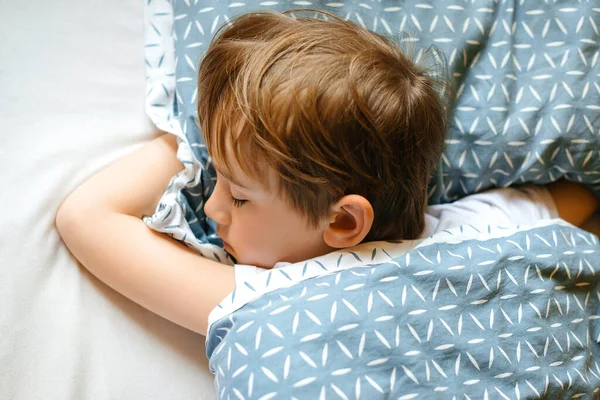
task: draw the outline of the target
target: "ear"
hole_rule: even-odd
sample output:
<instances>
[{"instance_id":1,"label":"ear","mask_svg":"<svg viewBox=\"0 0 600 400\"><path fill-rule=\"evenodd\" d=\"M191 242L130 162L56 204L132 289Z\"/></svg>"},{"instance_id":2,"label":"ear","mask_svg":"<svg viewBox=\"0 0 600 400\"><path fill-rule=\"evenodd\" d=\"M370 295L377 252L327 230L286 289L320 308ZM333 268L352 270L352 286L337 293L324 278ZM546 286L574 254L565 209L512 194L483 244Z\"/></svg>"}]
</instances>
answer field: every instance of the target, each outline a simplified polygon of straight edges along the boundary
<instances>
[{"instance_id":1,"label":"ear","mask_svg":"<svg viewBox=\"0 0 600 400\"><path fill-rule=\"evenodd\" d=\"M360 244L369 232L372 226L374 218L374 214L373 209L369 201L362 196L353 194L344 196L331 207L328 224L323 232L323 238L325 243L332 248L348 248Z\"/></svg>"}]
</instances>

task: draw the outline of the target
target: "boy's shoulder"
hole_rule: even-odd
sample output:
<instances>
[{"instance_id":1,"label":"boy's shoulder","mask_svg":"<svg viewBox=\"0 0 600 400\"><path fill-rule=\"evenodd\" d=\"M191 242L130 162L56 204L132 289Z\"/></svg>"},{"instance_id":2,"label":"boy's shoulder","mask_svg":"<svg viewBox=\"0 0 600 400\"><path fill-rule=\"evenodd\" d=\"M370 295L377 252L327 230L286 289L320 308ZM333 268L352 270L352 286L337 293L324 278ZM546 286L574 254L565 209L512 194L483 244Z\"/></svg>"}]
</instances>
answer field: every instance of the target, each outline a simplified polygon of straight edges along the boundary
<instances>
[{"instance_id":1,"label":"boy's shoulder","mask_svg":"<svg viewBox=\"0 0 600 400\"><path fill-rule=\"evenodd\" d=\"M426 236L447 229L462 225L484 223L490 225L503 226L518 225L525 226L535 224L538 220L558 218L558 213L552 197L548 189L544 186L528 185L523 185L518 187L493 189L483 192L469 195L452 203L429 206L426 212Z\"/></svg>"}]
</instances>

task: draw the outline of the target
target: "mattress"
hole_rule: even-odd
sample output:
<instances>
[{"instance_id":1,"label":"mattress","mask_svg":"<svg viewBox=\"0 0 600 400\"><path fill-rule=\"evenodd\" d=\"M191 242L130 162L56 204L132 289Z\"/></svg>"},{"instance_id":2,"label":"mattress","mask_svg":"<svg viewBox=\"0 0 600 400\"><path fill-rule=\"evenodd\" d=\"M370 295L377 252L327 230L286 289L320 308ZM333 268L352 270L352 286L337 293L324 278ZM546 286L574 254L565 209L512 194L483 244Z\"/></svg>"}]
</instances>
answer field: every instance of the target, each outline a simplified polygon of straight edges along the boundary
<instances>
[{"instance_id":1,"label":"mattress","mask_svg":"<svg viewBox=\"0 0 600 400\"><path fill-rule=\"evenodd\" d=\"M145 113L143 6L140 1L75 1L47 2L36 0L25 6L19 2L0 2L0 47L2 54L0 64L0 180L4 188L0 194L0 312L0 398L20 400L51 399L215 399L212 374L208 370L203 337L171 323L143 309L102 284L80 267L62 243L54 227L54 215L60 203L79 183L116 158L158 135Z\"/></svg>"}]
</instances>

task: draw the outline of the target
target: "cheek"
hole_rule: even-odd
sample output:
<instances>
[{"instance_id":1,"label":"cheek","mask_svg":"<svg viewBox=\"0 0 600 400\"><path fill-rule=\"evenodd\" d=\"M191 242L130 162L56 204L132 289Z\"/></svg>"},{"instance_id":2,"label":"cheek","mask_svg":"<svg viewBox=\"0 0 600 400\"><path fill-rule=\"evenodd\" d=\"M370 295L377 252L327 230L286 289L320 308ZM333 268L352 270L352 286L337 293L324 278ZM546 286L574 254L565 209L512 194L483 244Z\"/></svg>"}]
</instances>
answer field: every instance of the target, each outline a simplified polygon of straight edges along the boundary
<instances>
[{"instance_id":1,"label":"cheek","mask_svg":"<svg viewBox=\"0 0 600 400\"><path fill-rule=\"evenodd\" d=\"M255 212L251 210L239 210L238 215L234 215L233 222L230 232L232 244L236 245L236 250L240 259L237 261L254 265L258 265L271 267L279 260L274 260L279 256L278 252L280 240L279 236L272 224L268 215L263 217L259 211Z\"/></svg>"},{"instance_id":2,"label":"cheek","mask_svg":"<svg viewBox=\"0 0 600 400\"><path fill-rule=\"evenodd\" d=\"M260 245L261 241L265 241L262 237L260 220L254 212L250 209L242 209L247 206L243 206L241 209L234 209L232 216L232 223L230 227L230 233L232 241L235 239L238 246L246 251L250 251L253 248Z\"/></svg>"}]
</instances>

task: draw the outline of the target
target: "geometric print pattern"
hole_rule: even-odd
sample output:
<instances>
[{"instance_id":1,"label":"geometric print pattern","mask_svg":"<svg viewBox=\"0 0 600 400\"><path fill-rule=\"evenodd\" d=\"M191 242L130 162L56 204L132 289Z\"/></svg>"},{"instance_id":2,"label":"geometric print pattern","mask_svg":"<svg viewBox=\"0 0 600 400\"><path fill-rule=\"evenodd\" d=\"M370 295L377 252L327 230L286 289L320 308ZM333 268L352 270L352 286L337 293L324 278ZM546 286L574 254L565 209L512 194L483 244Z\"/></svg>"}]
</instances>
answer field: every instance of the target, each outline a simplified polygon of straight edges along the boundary
<instances>
[{"instance_id":1,"label":"geometric print pattern","mask_svg":"<svg viewBox=\"0 0 600 400\"><path fill-rule=\"evenodd\" d=\"M480 0L467 2L460 0L442 0L432 3L414 0L348 1L249 1L148 0L145 6L147 95L146 100L147 112L158 127L183 139L181 146L186 147L184 164L195 164L177 179L181 182L161 200L161 215L147 221L154 228L167 233L216 260L231 263L225 251L214 248L222 245L213 222L206 218L202 208L214 185L214 173L197 124L197 66L213 35L220 25L235 15L252 10L265 9L280 10L308 7L325 10L385 35L400 36L406 31L413 39L414 48L424 49L433 44L446 54L451 82L455 90L455 100L445 150L436 173L431 182L429 204L443 203L492 187L501 187L523 182L546 183L563 176L588 184L597 190L600 183L600 74L599 45L600 7L594 1Z\"/></svg>"},{"instance_id":2,"label":"geometric print pattern","mask_svg":"<svg viewBox=\"0 0 600 400\"><path fill-rule=\"evenodd\" d=\"M311 266L294 265L264 272L238 289L213 312L226 317L217 318L210 327L207 349L219 399L423 399L473 399L598 398L600 388L600 312L598 274L600 267L600 247L595 236L565 224L552 225L547 222L529 230L495 233L503 229L466 227L441 233L443 241L410 248L415 244L379 242L372 243L351 254L339 252L333 256L308 261L320 272L309 278L301 277ZM477 230L491 238L486 240L467 233ZM237 297L247 297L242 306L231 307ZM378 261L385 255L387 262Z\"/></svg>"},{"instance_id":3,"label":"geometric print pattern","mask_svg":"<svg viewBox=\"0 0 600 400\"><path fill-rule=\"evenodd\" d=\"M330 264L310 263L294 270L287 267L267 272L270 281L261 284L279 287L255 297L232 311L231 304L222 304L213 311L207 350L220 398L403 398L590 398L597 396L600 373L598 362L598 245L595 237L569 227L555 225L488 241L449 241L412 250L389 261L395 243L380 244L366 253L354 252ZM545 183L564 176L590 185L597 190L600 183L600 88L599 45L600 7L593 1L490 0L399 1L249 1L148 0L145 7L146 34L147 112L158 127L181 137L179 156L187 169L173 179L155 214L145 222L220 262L231 263L202 207L214 184L212 171L197 124L196 105L197 65L218 26L239 13L260 9L282 10L307 7L326 10L385 35L411 34L415 47L424 49L433 44L446 54L455 96L446 149L431 185L430 203L446 202L476 191L523 182ZM260 281L237 289L228 299L233 303L260 289ZM315 275L296 286L293 275L336 267L337 271ZM366 265L346 267L352 259ZM386 254L386 262L371 263Z\"/></svg>"},{"instance_id":4,"label":"geometric print pattern","mask_svg":"<svg viewBox=\"0 0 600 400\"><path fill-rule=\"evenodd\" d=\"M442 200L446 201L492 187L504 187L523 182L547 183L564 176L600 189L600 156L598 143L600 131L600 77L599 42L600 10L598 2L500 1L495 9L496 17L488 28L467 28L462 48L462 61L453 66L458 95L454 110L454 124L441 165L443 189Z\"/></svg>"},{"instance_id":5,"label":"geometric print pattern","mask_svg":"<svg viewBox=\"0 0 600 400\"><path fill-rule=\"evenodd\" d=\"M223 264L233 265L234 261L229 254L224 251L221 241L216 235L214 221L199 216L204 215L199 208L193 208L192 201L197 198L201 198L203 185L200 183L203 176L200 164L196 161L191 148L184 140L179 140L177 155L178 159L183 163L184 169L171 179L153 214L143 218L147 226L155 230L166 234L177 240L182 242L203 256Z\"/></svg>"},{"instance_id":6,"label":"geometric print pattern","mask_svg":"<svg viewBox=\"0 0 600 400\"><path fill-rule=\"evenodd\" d=\"M148 81L148 111L156 123L186 135L190 143L200 144L193 150L208 177L202 181L208 194L212 188L211 169L202 141L196 114L198 64L217 28L235 15L254 10L286 10L296 8L313 8L330 12L384 35L399 37L405 32L411 36L411 45L422 50L434 45L447 56L450 80L454 89L454 101L445 151L435 177L431 180L430 205L445 202L493 187L502 187L525 182L546 183L562 177L586 183L596 190L600 189L600 7L597 1L505 0L441 0L434 3L416 0L273 1L255 0L202 1L196 0L150 0L146 7L146 61ZM192 199L192 208L199 208L205 197Z\"/></svg>"}]
</instances>

